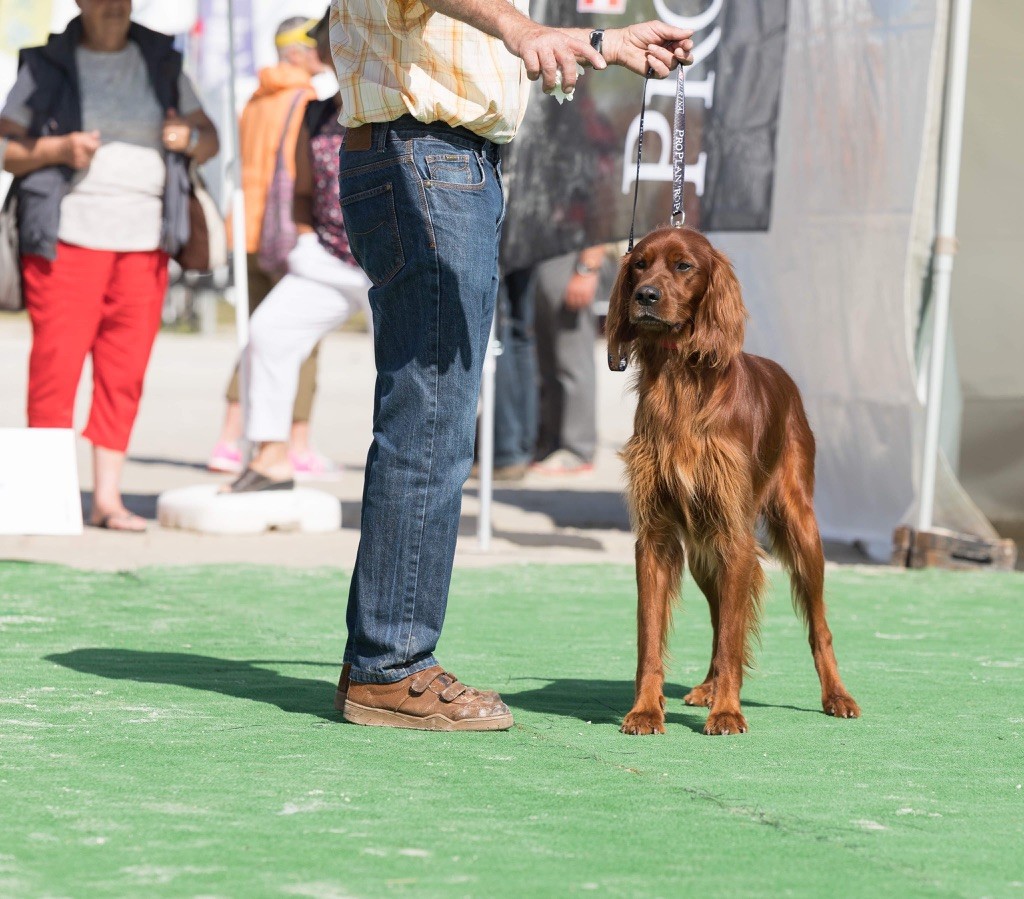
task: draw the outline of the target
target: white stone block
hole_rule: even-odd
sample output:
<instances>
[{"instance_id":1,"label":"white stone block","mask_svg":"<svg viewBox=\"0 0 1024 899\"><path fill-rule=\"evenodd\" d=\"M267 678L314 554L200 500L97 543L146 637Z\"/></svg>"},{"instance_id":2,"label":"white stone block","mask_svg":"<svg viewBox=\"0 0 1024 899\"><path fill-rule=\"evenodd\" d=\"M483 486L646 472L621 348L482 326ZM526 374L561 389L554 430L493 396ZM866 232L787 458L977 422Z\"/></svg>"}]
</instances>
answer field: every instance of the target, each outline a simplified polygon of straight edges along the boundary
<instances>
[{"instance_id":1,"label":"white stone block","mask_svg":"<svg viewBox=\"0 0 1024 899\"><path fill-rule=\"evenodd\" d=\"M256 534L274 530L310 533L322 533L339 530L342 523L341 504L337 497L324 492L305 488L237 494L222 494L218 485L199 485L171 490L159 495L157 506L157 518L162 527L212 534L229 534L233 535Z\"/></svg>"}]
</instances>

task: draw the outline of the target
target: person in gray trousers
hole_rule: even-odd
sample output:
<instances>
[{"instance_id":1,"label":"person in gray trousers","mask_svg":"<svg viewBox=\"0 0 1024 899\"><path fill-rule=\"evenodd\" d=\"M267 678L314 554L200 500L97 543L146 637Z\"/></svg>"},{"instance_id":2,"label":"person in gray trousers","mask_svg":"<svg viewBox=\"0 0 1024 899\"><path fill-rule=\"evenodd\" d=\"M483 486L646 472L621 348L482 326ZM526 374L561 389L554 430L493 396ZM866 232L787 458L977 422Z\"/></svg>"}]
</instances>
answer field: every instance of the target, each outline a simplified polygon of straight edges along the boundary
<instances>
[{"instance_id":1,"label":"person in gray trousers","mask_svg":"<svg viewBox=\"0 0 1024 899\"><path fill-rule=\"evenodd\" d=\"M597 446L597 436L595 343L598 335L598 318L594 307L595 301L609 296L617 267L607 247L602 245L551 259L539 265L536 270L535 327L540 385L540 423L534 472L551 475L584 474L592 470Z\"/></svg>"}]
</instances>

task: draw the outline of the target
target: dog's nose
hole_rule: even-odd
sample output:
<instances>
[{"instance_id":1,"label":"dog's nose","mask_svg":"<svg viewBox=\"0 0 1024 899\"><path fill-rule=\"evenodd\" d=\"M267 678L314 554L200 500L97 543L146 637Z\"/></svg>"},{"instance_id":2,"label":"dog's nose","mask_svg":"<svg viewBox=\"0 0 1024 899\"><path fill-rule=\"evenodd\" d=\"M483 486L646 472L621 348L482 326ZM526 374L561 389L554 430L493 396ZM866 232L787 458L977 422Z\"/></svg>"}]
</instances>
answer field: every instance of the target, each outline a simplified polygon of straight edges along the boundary
<instances>
[{"instance_id":1,"label":"dog's nose","mask_svg":"<svg viewBox=\"0 0 1024 899\"><path fill-rule=\"evenodd\" d=\"M647 285L636 290L636 299L639 304L645 306L652 306L660 300L661 296L660 290L653 286Z\"/></svg>"}]
</instances>

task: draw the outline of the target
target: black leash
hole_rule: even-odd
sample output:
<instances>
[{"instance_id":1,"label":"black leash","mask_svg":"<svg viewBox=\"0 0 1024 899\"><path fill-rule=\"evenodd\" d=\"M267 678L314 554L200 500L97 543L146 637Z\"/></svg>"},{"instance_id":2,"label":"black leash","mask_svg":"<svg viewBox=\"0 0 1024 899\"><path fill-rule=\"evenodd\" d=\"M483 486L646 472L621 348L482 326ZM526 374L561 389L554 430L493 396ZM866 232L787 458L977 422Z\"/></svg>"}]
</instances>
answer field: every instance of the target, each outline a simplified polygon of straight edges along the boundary
<instances>
[{"instance_id":1,"label":"black leash","mask_svg":"<svg viewBox=\"0 0 1024 899\"><path fill-rule=\"evenodd\" d=\"M685 176L685 116L684 67L679 65L678 70L674 112L672 157L673 161L673 175L672 210L670 222L673 227L682 227L685 220L685 213L683 209L683 191ZM639 189L646 106L646 96L648 83L654 72L649 68L645 76L639 127L636 172L632 218L627 253L631 252L634 246L635 223Z\"/></svg>"}]
</instances>

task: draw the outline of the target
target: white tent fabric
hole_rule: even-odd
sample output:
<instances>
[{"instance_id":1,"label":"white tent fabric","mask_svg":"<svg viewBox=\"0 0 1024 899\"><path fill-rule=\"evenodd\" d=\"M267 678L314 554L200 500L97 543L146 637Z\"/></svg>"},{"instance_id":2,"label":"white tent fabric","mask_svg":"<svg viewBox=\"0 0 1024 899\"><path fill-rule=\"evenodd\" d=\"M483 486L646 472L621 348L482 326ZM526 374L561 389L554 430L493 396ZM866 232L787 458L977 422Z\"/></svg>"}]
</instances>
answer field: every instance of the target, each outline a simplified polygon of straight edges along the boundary
<instances>
[{"instance_id":1,"label":"white tent fabric","mask_svg":"<svg viewBox=\"0 0 1024 899\"><path fill-rule=\"evenodd\" d=\"M1021 38L1024 33L1024 4L990 0L974 0L970 51L958 231L960 242L952 288L952 317L963 392L963 443L960 456L960 473L967 491L1005 534L1024 542L1024 285L1018 262L1024 242L1024 188L1019 151L1024 139L1024 122L1018 112L1024 108Z\"/></svg>"},{"instance_id":2,"label":"white tent fabric","mask_svg":"<svg viewBox=\"0 0 1024 899\"><path fill-rule=\"evenodd\" d=\"M784 363L800 384L818 443L817 506L824 537L865 544L880 556L886 555L894 525L911 519L918 488L923 420L914 355L923 283L934 233L936 168L946 44L947 2L934 0L861 0L840 4L811 0L792 0L771 230L762 234L712 234L736 265L751 313L746 347ZM941 465L936 524L986 534L990 528Z\"/></svg>"}]
</instances>

